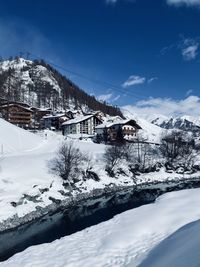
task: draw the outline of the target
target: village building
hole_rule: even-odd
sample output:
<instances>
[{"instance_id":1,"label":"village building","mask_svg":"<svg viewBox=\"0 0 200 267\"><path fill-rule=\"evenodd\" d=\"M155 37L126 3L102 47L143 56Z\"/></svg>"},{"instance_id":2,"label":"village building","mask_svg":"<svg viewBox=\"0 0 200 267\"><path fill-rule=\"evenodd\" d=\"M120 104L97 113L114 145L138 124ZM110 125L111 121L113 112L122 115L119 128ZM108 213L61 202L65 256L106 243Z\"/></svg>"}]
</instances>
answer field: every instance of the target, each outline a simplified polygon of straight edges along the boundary
<instances>
[{"instance_id":1,"label":"village building","mask_svg":"<svg viewBox=\"0 0 200 267\"><path fill-rule=\"evenodd\" d=\"M65 113L70 119L73 119L77 117L82 115L83 113L82 114L81 110L78 110L74 109L76 110L72 109L67 109L66 108Z\"/></svg>"},{"instance_id":2,"label":"village building","mask_svg":"<svg viewBox=\"0 0 200 267\"><path fill-rule=\"evenodd\" d=\"M0 96L0 106L1 106L9 104L15 104L28 108L30 108L30 105L23 102L11 100L11 101L6 100L8 99L2 98Z\"/></svg>"},{"instance_id":3,"label":"village building","mask_svg":"<svg viewBox=\"0 0 200 267\"><path fill-rule=\"evenodd\" d=\"M16 104L18 103L8 103L0 106L0 111L1 117L12 123L16 125L24 128L28 128L31 126L33 114L33 111L29 108L24 105Z\"/></svg>"},{"instance_id":4,"label":"village building","mask_svg":"<svg viewBox=\"0 0 200 267\"><path fill-rule=\"evenodd\" d=\"M97 116L93 115L89 115L85 116L80 116L74 119L67 121L62 124L63 132L64 135L75 134L79 134L94 135L96 130L96 126L101 124L102 122Z\"/></svg>"},{"instance_id":5,"label":"village building","mask_svg":"<svg viewBox=\"0 0 200 267\"><path fill-rule=\"evenodd\" d=\"M48 115L43 117L40 121L40 128L48 129L53 130L61 130L62 128L62 124L70 119L67 115L63 113L58 113L60 114Z\"/></svg>"},{"instance_id":6,"label":"village building","mask_svg":"<svg viewBox=\"0 0 200 267\"><path fill-rule=\"evenodd\" d=\"M50 108L44 109L35 107L31 107L31 111L32 110L34 114L34 118L37 122L41 122L40 121L43 117L51 114L52 113L52 109Z\"/></svg>"},{"instance_id":7,"label":"village building","mask_svg":"<svg viewBox=\"0 0 200 267\"><path fill-rule=\"evenodd\" d=\"M137 124L135 120L124 120L120 119L122 120L109 120L101 124L96 127L96 132L99 138L103 140L107 137L108 141L116 141L119 136L119 134L121 134L123 139L133 141L137 138L137 134L139 129L141 129L141 127Z\"/></svg>"},{"instance_id":8,"label":"village building","mask_svg":"<svg viewBox=\"0 0 200 267\"><path fill-rule=\"evenodd\" d=\"M76 112L75 114L72 110L67 110L65 113L69 119L74 119L75 115L76 117Z\"/></svg>"},{"instance_id":9,"label":"village building","mask_svg":"<svg viewBox=\"0 0 200 267\"><path fill-rule=\"evenodd\" d=\"M90 115L94 115L102 121L103 121L103 120L106 116L106 114L100 111L92 111L94 112L84 113L84 116Z\"/></svg>"}]
</instances>

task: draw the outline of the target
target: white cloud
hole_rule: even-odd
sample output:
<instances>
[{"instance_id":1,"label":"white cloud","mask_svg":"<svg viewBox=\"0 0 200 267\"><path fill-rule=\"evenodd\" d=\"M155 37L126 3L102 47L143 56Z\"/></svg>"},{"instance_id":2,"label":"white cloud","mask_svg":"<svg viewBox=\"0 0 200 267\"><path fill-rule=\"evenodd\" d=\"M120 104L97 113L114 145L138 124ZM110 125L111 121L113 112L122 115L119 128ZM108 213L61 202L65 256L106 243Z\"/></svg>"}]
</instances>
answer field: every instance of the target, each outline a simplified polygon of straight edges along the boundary
<instances>
[{"instance_id":1,"label":"white cloud","mask_svg":"<svg viewBox=\"0 0 200 267\"><path fill-rule=\"evenodd\" d=\"M149 84L158 79L158 77L153 77L149 79L148 79L147 83Z\"/></svg>"},{"instance_id":2,"label":"white cloud","mask_svg":"<svg viewBox=\"0 0 200 267\"><path fill-rule=\"evenodd\" d=\"M145 83L146 79L147 78L136 75L131 75L122 85L122 87L126 88L128 87L137 85Z\"/></svg>"},{"instance_id":3,"label":"white cloud","mask_svg":"<svg viewBox=\"0 0 200 267\"><path fill-rule=\"evenodd\" d=\"M188 61L193 60L197 57L198 53L199 44L196 40L192 39L186 39L183 41L182 50L182 55L184 60Z\"/></svg>"},{"instance_id":4,"label":"white cloud","mask_svg":"<svg viewBox=\"0 0 200 267\"><path fill-rule=\"evenodd\" d=\"M104 1L108 4L116 4L118 2L129 2L133 3L136 1L134 0L106 0Z\"/></svg>"},{"instance_id":5,"label":"white cloud","mask_svg":"<svg viewBox=\"0 0 200 267\"><path fill-rule=\"evenodd\" d=\"M100 101L104 101L102 102L106 101L106 102L110 100L112 97L112 93L108 93L110 94L103 94L98 96L97 99Z\"/></svg>"},{"instance_id":6,"label":"white cloud","mask_svg":"<svg viewBox=\"0 0 200 267\"><path fill-rule=\"evenodd\" d=\"M106 0L106 3L109 4L113 4L117 3L117 0Z\"/></svg>"},{"instance_id":7,"label":"white cloud","mask_svg":"<svg viewBox=\"0 0 200 267\"><path fill-rule=\"evenodd\" d=\"M118 95L117 96L113 98L112 102L116 101L122 96Z\"/></svg>"},{"instance_id":8,"label":"white cloud","mask_svg":"<svg viewBox=\"0 0 200 267\"><path fill-rule=\"evenodd\" d=\"M199 6L200 8L200 0L167 0L167 3L170 5L174 5L179 6L183 5L190 6Z\"/></svg>"},{"instance_id":9,"label":"white cloud","mask_svg":"<svg viewBox=\"0 0 200 267\"><path fill-rule=\"evenodd\" d=\"M192 94L193 92L193 90L191 89L186 92L186 96L188 96Z\"/></svg>"},{"instance_id":10,"label":"white cloud","mask_svg":"<svg viewBox=\"0 0 200 267\"><path fill-rule=\"evenodd\" d=\"M198 54L199 50L199 37L193 38L186 38L183 36L181 36L181 40L175 43L165 47L161 49L160 53L162 54L160 55L164 55L173 49L175 49L181 52L181 54L184 60L187 61L195 60Z\"/></svg>"},{"instance_id":11,"label":"white cloud","mask_svg":"<svg viewBox=\"0 0 200 267\"><path fill-rule=\"evenodd\" d=\"M199 116L200 112L200 97L196 96L188 96L187 98L180 100L175 100L167 98L152 98L145 100L139 101L134 105L130 105L123 107L125 109L134 114L134 113L137 114L141 115L146 114L161 114L166 116L187 115L195 116Z\"/></svg>"},{"instance_id":12,"label":"white cloud","mask_svg":"<svg viewBox=\"0 0 200 267\"><path fill-rule=\"evenodd\" d=\"M111 102L109 103L117 101L120 97L120 95L115 96L114 97L112 93L107 93L109 94L103 94L98 96L97 99L100 101Z\"/></svg>"}]
</instances>

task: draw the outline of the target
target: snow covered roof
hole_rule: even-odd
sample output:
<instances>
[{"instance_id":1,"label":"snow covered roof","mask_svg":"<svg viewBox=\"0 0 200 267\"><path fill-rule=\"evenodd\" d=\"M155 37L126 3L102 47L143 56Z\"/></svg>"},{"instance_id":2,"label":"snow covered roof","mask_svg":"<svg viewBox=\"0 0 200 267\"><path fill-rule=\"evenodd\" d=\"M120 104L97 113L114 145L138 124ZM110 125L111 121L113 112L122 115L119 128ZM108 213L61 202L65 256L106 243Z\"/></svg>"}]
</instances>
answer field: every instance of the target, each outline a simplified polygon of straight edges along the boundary
<instances>
[{"instance_id":1,"label":"snow covered roof","mask_svg":"<svg viewBox=\"0 0 200 267\"><path fill-rule=\"evenodd\" d=\"M43 119L55 118L59 118L65 116L67 117L67 115L63 113L64 114L61 114L49 115L43 116Z\"/></svg>"},{"instance_id":2,"label":"snow covered roof","mask_svg":"<svg viewBox=\"0 0 200 267\"><path fill-rule=\"evenodd\" d=\"M35 110L45 112L50 112L53 110L50 108L41 108L35 107L31 107L32 110Z\"/></svg>"},{"instance_id":3,"label":"snow covered roof","mask_svg":"<svg viewBox=\"0 0 200 267\"><path fill-rule=\"evenodd\" d=\"M127 124L131 123L129 124L134 124L134 127L135 125L138 129L142 129L141 128L136 122L136 121L128 119L126 119L124 120L108 121L105 122L97 126L96 125L96 129L109 128L115 125L123 125Z\"/></svg>"},{"instance_id":4,"label":"snow covered roof","mask_svg":"<svg viewBox=\"0 0 200 267\"><path fill-rule=\"evenodd\" d=\"M62 125L67 125L76 124L86 120L89 119L95 115L88 115L86 116L80 116L74 119L69 120L63 123Z\"/></svg>"},{"instance_id":5,"label":"snow covered roof","mask_svg":"<svg viewBox=\"0 0 200 267\"><path fill-rule=\"evenodd\" d=\"M21 108L32 113L33 112L30 108L20 105L16 103L11 103L10 102L9 107L16 106ZM0 105L0 109L3 108L7 108L8 105L6 104L2 105Z\"/></svg>"}]
</instances>

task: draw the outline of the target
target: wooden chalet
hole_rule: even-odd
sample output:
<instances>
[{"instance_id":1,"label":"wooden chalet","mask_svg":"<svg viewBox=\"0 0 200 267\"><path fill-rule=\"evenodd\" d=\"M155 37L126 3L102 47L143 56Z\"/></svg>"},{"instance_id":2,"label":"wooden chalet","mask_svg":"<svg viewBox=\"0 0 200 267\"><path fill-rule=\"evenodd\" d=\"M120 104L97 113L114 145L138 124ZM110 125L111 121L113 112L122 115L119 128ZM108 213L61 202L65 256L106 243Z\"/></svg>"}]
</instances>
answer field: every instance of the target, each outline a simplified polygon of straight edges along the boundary
<instances>
[{"instance_id":1,"label":"wooden chalet","mask_svg":"<svg viewBox=\"0 0 200 267\"><path fill-rule=\"evenodd\" d=\"M66 114L62 113L58 114L44 116L41 120L40 122L41 124L41 128L48 129L61 130L62 126L62 124L70 119Z\"/></svg>"},{"instance_id":2,"label":"wooden chalet","mask_svg":"<svg viewBox=\"0 0 200 267\"><path fill-rule=\"evenodd\" d=\"M51 108L45 109L38 108L34 107L31 107L31 111L32 110L34 114L34 120L35 118L36 122L40 122L40 121L44 116L48 116L48 115L52 114L52 110Z\"/></svg>"},{"instance_id":3,"label":"wooden chalet","mask_svg":"<svg viewBox=\"0 0 200 267\"><path fill-rule=\"evenodd\" d=\"M30 126L32 122L33 111L29 108L24 106L16 103L8 103L0 106L0 111L1 117L14 124L25 128L31 127Z\"/></svg>"},{"instance_id":4,"label":"wooden chalet","mask_svg":"<svg viewBox=\"0 0 200 267\"><path fill-rule=\"evenodd\" d=\"M139 129L142 129L136 122L135 120L125 120L119 119L121 120L114 120L108 121L96 127L96 133L103 139L105 135L105 131L109 141L116 141L118 137L119 132L121 132L122 135L125 140L133 141L137 138L137 134Z\"/></svg>"}]
</instances>

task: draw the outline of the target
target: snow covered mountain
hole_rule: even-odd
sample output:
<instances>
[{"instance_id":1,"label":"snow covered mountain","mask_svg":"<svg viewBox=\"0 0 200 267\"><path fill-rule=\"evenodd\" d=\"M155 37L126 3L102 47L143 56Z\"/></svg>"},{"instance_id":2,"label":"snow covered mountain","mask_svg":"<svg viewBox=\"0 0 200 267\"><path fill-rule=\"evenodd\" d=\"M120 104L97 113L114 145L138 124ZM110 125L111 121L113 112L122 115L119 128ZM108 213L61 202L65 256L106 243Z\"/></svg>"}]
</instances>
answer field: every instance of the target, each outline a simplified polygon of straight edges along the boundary
<instances>
[{"instance_id":1,"label":"snow covered mountain","mask_svg":"<svg viewBox=\"0 0 200 267\"><path fill-rule=\"evenodd\" d=\"M186 131L199 132L200 132L200 116L190 116L186 114L187 115L179 115L169 116L157 113L133 113L129 111L128 107L125 108L127 109L122 108L123 113L125 117L134 117L140 119L142 119L150 123L160 127L167 130L172 129L177 129Z\"/></svg>"},{"instance_id":2,"label":"snow covered mountain","mask_svg":"<svg viewBox=\"0 0 200 267\"><path fill-rule=\"evenodd\" d=\"M0 99L6 99L4 100L23 102L32 106L43 108L51 108L55 110L78 109L84 112L95 111L101 111L109 115L116 116L122 116L121 111L117 108L106 104L96 100L94 96L90 96L76 85L70 80L64 76L51 66L42 60L28 60L17 57L16 58L0 62Z\"/></svg>"},{"instance_id":3,"label":"snow covered mountain","mask_svg":"<svg viewBox=\"0 0 200 267\"><path fill-rule=\"evenodd\" d=\"M151 121L154 124L161 127L161 128L170 129L178 129L186 131L199 132L200 132L200 117L184 116L180 116L182 117L173 117L166 119L163 120L161 117L159 117Z\"/></svg>"}]
</instances>

